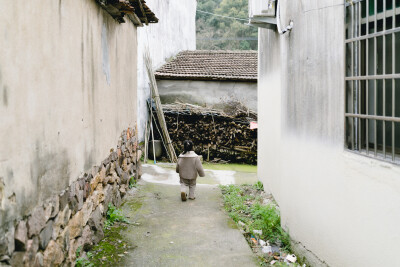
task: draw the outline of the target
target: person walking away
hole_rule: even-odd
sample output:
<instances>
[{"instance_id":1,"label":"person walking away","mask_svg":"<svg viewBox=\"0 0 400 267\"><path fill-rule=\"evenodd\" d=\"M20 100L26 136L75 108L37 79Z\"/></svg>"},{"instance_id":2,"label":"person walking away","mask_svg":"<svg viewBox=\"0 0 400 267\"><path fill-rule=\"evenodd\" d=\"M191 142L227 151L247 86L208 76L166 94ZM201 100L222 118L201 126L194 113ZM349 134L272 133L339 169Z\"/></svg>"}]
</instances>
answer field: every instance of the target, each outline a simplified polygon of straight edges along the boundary
<instances>
[{"instance_id":1,"label":"person walking away","mask_svg":"<svg viewBox=\"0 0 400 267\"><path fill-rule=\"evenodd\" d=\"M186 140L183 142L184 148L184 152L178 157L178 161L176 167L176 172L179 173L180 178L181 190L181 197L182 201L186 201L187 197L187 192L189 188L189 199L194 201L195 197L196 180L198 175L201 177L205 176L204 170L200 160L197 154L193 150L193 142L190 140Z\"/></svg>"}]
</instances>

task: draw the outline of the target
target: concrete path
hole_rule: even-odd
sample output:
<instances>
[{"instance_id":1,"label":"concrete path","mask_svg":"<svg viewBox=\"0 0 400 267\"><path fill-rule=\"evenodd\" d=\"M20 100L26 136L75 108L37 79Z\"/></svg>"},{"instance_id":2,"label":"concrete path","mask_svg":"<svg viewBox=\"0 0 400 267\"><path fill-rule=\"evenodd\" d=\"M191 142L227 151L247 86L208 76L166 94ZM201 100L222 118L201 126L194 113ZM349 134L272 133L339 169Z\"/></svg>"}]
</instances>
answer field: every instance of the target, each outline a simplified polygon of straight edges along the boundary
<instances>
[{"instance_id":1,"label":"concrete path","mask_svg":"<svg viewBox=\"0 0 400 267\"><path fill-rule=\"evenodd\" d=\"M180 201L180 186L163 183L151 183L142 180L139 185L140 189L137 194L126 202L121 208L131 222L138 222L137 226L130 226L121 233L127 241L136 247L123 257L119 266L258 266L256 259L243 236L236 227L235 223L231 220L223 209L220 189L215 185L198 185L196 200Z\"/></svg>"}]
</instances>

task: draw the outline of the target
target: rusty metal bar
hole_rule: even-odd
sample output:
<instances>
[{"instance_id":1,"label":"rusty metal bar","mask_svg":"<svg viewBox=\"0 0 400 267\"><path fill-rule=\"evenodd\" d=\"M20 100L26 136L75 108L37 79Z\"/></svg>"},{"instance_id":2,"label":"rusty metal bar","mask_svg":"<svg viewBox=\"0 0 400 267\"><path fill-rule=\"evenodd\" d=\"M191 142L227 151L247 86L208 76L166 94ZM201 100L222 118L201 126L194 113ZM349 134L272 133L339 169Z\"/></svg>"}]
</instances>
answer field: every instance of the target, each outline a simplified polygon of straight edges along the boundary
<instances>
[{"instance_id":1,"label":"rusty metal bar","mask_svg":"<svg viewBox=\"0 0 400 267\"><path fill-rule=\"evenodd\" d=\"M375 75L359 76L349 77L345 77L346 82L347 81L358 80L367 80L384 79L400 79L400 73L396 74L389 74Z\"/></svg>"},{"instance_id":2,"label":"rusty metal bar","mask_svg":"<svg viewBox=\"0 0 400 267\"><path fill-rule=\"evenodd\" d=\"M382 121L400 122L400 117L391 117L383 116L371 115L359 114L349 113L345 113L345 116L348 117L356 117L362 119L383 120Z\"/></svg>"}]
</instances>

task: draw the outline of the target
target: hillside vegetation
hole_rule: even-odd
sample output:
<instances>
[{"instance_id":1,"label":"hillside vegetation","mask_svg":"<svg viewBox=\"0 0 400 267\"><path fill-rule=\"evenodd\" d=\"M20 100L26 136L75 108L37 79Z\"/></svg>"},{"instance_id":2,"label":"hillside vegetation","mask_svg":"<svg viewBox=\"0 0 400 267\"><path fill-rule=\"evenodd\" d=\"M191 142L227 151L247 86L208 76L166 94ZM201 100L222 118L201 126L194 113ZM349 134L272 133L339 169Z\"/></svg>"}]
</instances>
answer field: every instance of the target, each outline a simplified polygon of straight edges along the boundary
<instances>
[{"instance_id":1,"label":"hillside vegetation","mask_svg":"<svg viewBox=\"0 0 400 267\"><path fill-rule=\"evenodd\" d=\"M197 49L208 50L257 50L257 28L247 25L248 21L248 0L198 0L196 20L196 27ZM204 12L220 15L224 17L217 16L205 13Z\"/></svg>"}]
</instances>

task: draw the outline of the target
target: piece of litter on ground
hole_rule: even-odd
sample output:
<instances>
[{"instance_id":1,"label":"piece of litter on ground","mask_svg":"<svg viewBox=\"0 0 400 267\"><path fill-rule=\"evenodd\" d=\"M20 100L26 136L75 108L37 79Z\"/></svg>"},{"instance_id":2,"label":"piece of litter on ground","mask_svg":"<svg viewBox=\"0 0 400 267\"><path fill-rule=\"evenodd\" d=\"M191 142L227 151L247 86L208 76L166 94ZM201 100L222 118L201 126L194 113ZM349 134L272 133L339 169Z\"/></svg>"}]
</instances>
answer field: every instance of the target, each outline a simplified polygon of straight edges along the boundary
<instances>
[{"instance_id":1,"label":"piece of litter on ground","mask_svg":"<svg viewBox=\"0 0 400 267\"><path fill-rule=\"evenodd\" d=\"M255 234L262 235L262 230L253 230L254 235Z\"/></svg>"},{"instance_id":2,"label":"piece of litter on ground","mask_svg":"<svg viewBox=\"0 0 400 267\"><path fill-rule=\"evenodd\" d=\"M124 257L126 255L120 254L117 255L120 257Z\"/></svg>"},{"instance_id":3,"label":"piece of litter on ground","mask_svg":"<svg viewBox=\"0 0 400 267\"><path fill-rule=\"evenodd\" d=\"M147 237L151 235L150 234L152 233L148 232L144 235Z\"/></svg>"},{"instance_id":4,"label":"piece of litter on ground","mask_svg":"<svg viewBox=\"0 0 400 267\"><path fill-rule=\"evenodd\" d=\"M170 244L173 244L175 242L171 241Z\"/></svg>"},{"instance_id":5,"label":"piece of litter on ground","mask_svg":"<svg viewBox=\"0 0 400 267\"><path fill-rule=\"evenodd\" d=\"M126 252L125 250L124 254L128 254L127 250Z\"/></svg>"},{"instance_id":6,"label":"piece of litter on ground","mask_svg":"<svg viewBox=\"0 0 400 267\"><path fill-rule=\"evenodd\" d=\"M242 226L246 226L244 225L246 224L241 221L239 221L238 224Z\"/></svg>"},{"instance_id":7,"label":"piece of litter on ground","mask_svg":"<svg viewBox=\"0 0 400 267\"><path fill-rule=\"evenodd\" d=\"M271 246L272 252L273 253L280 253L280 248L277 246Z\"/></svg>"},{"instance_id":8,"label":"piece of litter on ground","mask_svg":"<svg viewBox=\"0 0 400 267\"><path fill-rule=\"evenodd\" d=\"M260 239L259 242L260 245L262 246L266 246L267 244L265 241Z\"/></svg>"},{"instance_id":9,"label":"piece of litter on ground","mask_svg":"<svg viewBox=\"0 0 400 267\"><path fill-rule=\"evenodd\" d=\"M291 263L295 263L297 261L297 257L293 254L289 254L288 256L287 254L286 260Z\"/></svg>"},{"instance_id":10,"label":"piece of litter on ground","mask_svg":"<svg viewBox=\"0 0 400 267\"><path fill-rule=\"evenodd\" d=\"M278 261L274 260L269 263L272 265L276 263Z\"/></svg>"},{"instance_id":11,"label":"piece of litter on ground","mask_svg":"<svg viewBox=\"0 0 400 267\"><path fill-rule=\"evenodd\" d=\"M262 251L264 253L272 253L272 247L270 246L263 246Z\"/></svg>"}]
</instances>

